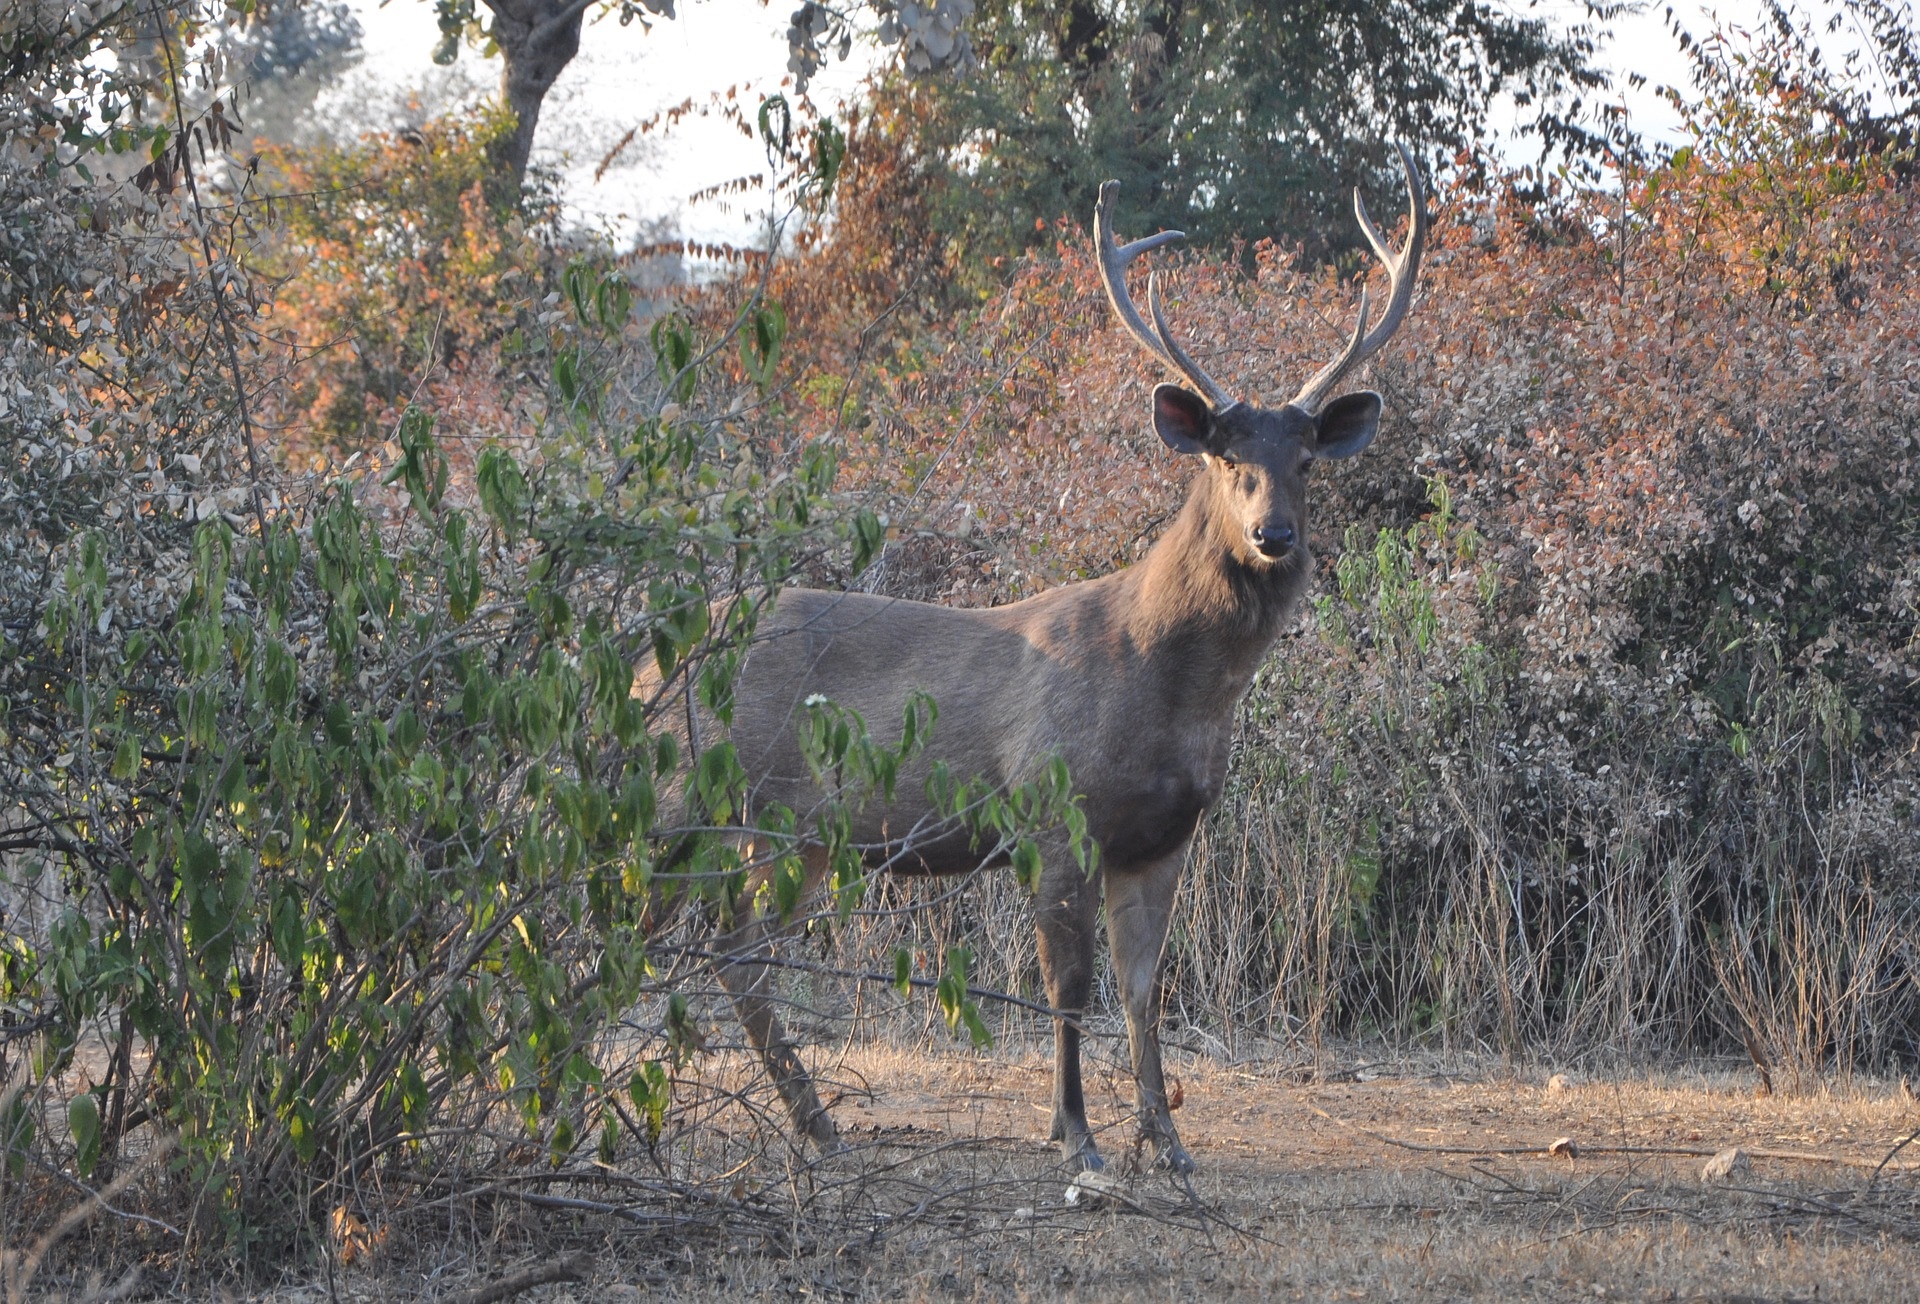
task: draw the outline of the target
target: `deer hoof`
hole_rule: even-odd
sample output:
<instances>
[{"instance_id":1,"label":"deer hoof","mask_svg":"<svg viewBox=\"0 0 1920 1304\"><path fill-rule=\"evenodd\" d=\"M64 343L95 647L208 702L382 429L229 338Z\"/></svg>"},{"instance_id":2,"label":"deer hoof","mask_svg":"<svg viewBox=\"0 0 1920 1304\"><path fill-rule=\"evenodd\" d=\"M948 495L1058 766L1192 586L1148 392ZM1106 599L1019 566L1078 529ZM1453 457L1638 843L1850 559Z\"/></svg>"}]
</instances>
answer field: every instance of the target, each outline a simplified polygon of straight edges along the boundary
<instances>
[{"instance_id":1,"label":"deer hoof","mask_svg":"<svg viewBox=\"0 0 1920 1304\"><path fill-rule=\"evenodd\" d=\"M810 1119L802 1130L807 1139L824 1155L836 1155L847 1153L850 1148L842 1138L831 1116L823 1108Z\"/></svg>"},{"instance_id":2,"label":"deer hoof","mask_svg":"<svg viewBox=\"0 0 1920 1304\"><path fill-rule=\"evenodd\" d=\"M1078 1145L1063 1145L1067 1170L1072 1173L1102 1171L1107 1165L1095 1147L1090 1137L1083 1137Z\"/></svg>"},{"instance_id":3,"label":"deer hoof","mask_svg":"<svg viewBox=\"0 0 1920 1304\"><path fill-rule=\"evenodd\" d=\"M1189 1176L1196 1171L1197 1165L1185 1149L1177 1142L1167 1142L1161 1147L1157 1160L1157 1165L1167 1169L1176 1176Z\"/></svg>"}]
</instances>

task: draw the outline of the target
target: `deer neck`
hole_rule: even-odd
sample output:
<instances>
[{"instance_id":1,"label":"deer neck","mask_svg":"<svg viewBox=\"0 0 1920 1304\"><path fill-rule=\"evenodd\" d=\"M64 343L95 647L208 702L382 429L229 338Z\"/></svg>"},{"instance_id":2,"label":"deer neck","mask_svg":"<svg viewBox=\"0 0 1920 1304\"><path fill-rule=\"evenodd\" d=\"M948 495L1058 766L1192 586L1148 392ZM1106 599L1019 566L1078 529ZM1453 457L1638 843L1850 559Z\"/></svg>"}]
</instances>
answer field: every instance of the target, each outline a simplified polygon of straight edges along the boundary
<instances>
[{"instance_id":1,"label":"deer neck","mask_svg":"<svg viewBox=\"0 0 1920 1304\"><path fill-rule=\"evenodd\" d=\"M1188 674L1211 670L1209 677L1225 697L1236 702L1294 608L1311 575L1312 558L1301 546L1280 563L1248 562L1232 533L1237 527L1211 503L1210 477L1201 477L1178 516L1146 556L1129 574L1137 577L1127 619L1131 639L1137 647L1167 655Z\"/></svg>"}]
</instances>

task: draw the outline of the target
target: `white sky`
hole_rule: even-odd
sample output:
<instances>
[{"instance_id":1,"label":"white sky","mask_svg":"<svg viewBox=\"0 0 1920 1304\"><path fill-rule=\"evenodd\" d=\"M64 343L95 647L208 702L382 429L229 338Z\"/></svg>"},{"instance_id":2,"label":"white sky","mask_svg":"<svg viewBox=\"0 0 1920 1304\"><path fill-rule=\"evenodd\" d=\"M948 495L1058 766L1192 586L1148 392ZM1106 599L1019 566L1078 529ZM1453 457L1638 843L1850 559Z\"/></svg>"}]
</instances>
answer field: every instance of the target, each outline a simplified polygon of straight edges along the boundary
<instances>
[{"instance_id":1,"label":"white sky","mask_svg":"<svg viewBox=\"0 0 1920 1304\"><path fill-rule=\"evenodd\" d=\"M679 0L676 19L622 28L614 20L589 21L580 53L546 100L536 142L536 159L564 167L566 202L576 220L602 228L619 243L633 240L636 219L670 217L688 239L750 241L764 206L746 198L688 206L686 195L766 168L759 146L717 119L689 119L647 149L623 155L623 164L595 183L593 167L626 130L669 105L737 84L750 115L761 95L779 89L787 55L784 32L794 0ZM433 82L446 97L446 73L430 64L437 33L429 0L351 0L365 29L366 60L320 105L322 112L369 127L399 126L405 90ZM1649 136L1671 139L1678 120L1650 86L1686 80L1686 64L1665 26L1665 3L1654 2L1643 13L1620 19L1600 61L1617 73L1640 72L1651 85L1639 93L1619 87L1635 125ZM846 65L830 63L810 92L816 104L830 113L853 94L874 51L856 50ZM1696 35L1710 29L1709 9L1732 22L1757 23L1761 0L1671 0ZM1516 12L1565 24L1585 16L1579 0L1506 0ZM492 90L499 66L465 49L454 74L474 96Z\"/></svg>"},{"instance_id":2,"label":"white sky","mask_svg":"<svg viewBox=\"0 0 1920 1304\"><path fill-rule=\"evenodd\" d=\"M740 242L750 240L766 209L748 197L686 205L685 197L703 188L768 170L761 147L718 118L685 118L668 137L622 154L622 164L596 184L592 171L625 132L665 107L738 85L750 120L763 95L780 89L787 59L786 26L796 0L776 0L770 8L754 0L680 0L675 20L655 20L652 30L589 19L579 53L550 93L543 107L535 145L535 160L565 168L567 206L579 221L606 228L618 240L631 239L635 219L674 217L687 239ZM362 118L366 127L397 125L363 118L398 100L396 92L447 75L430 61L438 35L430 0L350 0L365 30L365 60L320 107L329 115ZM832 112L855 91L865 69L859 49L845 65L832 62L813 82L808 96L824 111ZM478 93L497 85L498 63L463 49L455 76L471 82Z\"/></svg>"}]
</instances>

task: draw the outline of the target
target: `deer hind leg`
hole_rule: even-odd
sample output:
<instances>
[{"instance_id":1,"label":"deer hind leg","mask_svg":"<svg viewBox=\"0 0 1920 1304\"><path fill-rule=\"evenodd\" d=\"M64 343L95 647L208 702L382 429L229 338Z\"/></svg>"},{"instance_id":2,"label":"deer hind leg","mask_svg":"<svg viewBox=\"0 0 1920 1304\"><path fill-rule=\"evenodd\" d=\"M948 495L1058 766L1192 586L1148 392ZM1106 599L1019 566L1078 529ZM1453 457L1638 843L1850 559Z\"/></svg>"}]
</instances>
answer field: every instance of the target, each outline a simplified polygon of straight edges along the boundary
<instances>
[{"instance_id":1,"label":"deer hind leg","mask_svg":"<svg viewBox=\"0 0 1920 1304\"><path fill-rule=\"evenodd\" d=\"M1051 1139L1059 1141L1070 1167L1077 1171L1103 1168L1086 1115L1080 1056L1081 1031L1079 1024L1089 1003L1094 972L1094 936L1098 892L1068 854L1049 857L1040 888L1037 918L1038 952L1049 1003L1058 1013L1055 1018L1056 1055Z\"/></svg>"},{"instance_id":2,"label":"deer hind leg","mask_svg":"<svg viewBox=\"0 0 1920 1304\"><path fill-rule=\"evenodd\" d=\"M798 1133L830 1153L843 1148L837 1129L793 1043L778 1018L772 988L771 952L779 930L777 925L742 903L751 916L720 940L715 968L719 981L728 992L748 1040L789 1111ZM809 883L819 880L815 864L809 864Z\"/></svg>"},{"instance_id":3,"label":"deer hind leg","mask_svg":"<svg viewBox=\"0 0 1920 1304\"><path fill-rule=\"evenodd\" d=\"M1109 932L1115 976L1125 1010L1136 1085L1137 1119L1142 1139L1154 1145L1158 1162L1180 1175L1193 1172L1195 1164L1180 1142L1170 1114L1159 1045L1160 973L1173 904L1186 853L1184 843L1176 852L1136 868L1110 868L1104 874Z\"/></svg>"}]
</instances>

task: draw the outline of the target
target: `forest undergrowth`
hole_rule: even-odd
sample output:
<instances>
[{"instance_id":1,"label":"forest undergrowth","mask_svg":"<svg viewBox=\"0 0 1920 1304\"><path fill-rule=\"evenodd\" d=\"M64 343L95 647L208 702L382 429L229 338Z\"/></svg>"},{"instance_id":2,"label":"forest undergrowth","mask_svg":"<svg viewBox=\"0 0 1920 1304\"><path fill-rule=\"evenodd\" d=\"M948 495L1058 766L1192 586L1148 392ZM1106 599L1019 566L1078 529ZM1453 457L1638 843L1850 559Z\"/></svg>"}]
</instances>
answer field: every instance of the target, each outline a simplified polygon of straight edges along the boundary
<instances>
[{"instance_id":1,"label":"forest undergrowth","mask_svg":"<svg viewBox=\"0 0 1920 1304\"><path fill-rule=\"evenodd\" d=\"M0 1042L0 1297L82 1279L91 1254L191 1282L365 1263L401 1225L479 1247L532 1210L794 1258L901 1227L973 1237L985 1225L917 1196L885 1211L794 1146L767 1085L744 1074L707 950L757 881L794 928L781 957L788 1019L849 1109L869 1105L860 1057L945 1042L1025 1044L1045 1027L1027 887L1007 873L934 884L867 875L839 812L752 811L730 746L674 727L694 699L722 717L759 612L794 580L979 607L1114 570L1143 556L1185 491L1147 420L1151 375L1114 331L1081 214L988 288L949 265L915 148L915 96L882 94L845 126L729 110L763 140L796 236L786 257L739 255L719 281L662 284L659 248L620 253L563 232L546 190L503 193L489 162L506 125L484 112L350 145L240 153L237 104L202 42L208 6L98 7L80 38L34 11L0 20L7 146L0 178ZM1602 189L1465 155L1435 162L1434 234L1411 317L1366 377L1388 412L1377 444L1312 485L1317 584L1244 702L1227 793L1194 842L1163 979L1170 1040L1202 1082L1254 1061L1320 1068L1365 1055L1553 1068L1740 1061L1763 1089L1808 1099L1920 1064L1920 218L1911 134L1854 115L1787 42L1706 49L1684 150L1620 157ZM1367 268L1261 243L1166 255L1169 314L1209 370L1249 397L1285 395L1337 350ZM807 704L808 753L847 803L877 799L911 749L941 742L931 711L892 749L827 702ZM956 785L943 808L992 858L1077 815L1052 779L1009 794ZM832 899L802 900L802 851L826 843ZM893 1176L968 1142L956 1134L882 1156ZM651 660L663 690L636 697L635 665ZM1105 976L1091 1030L1112 1045Z\"/></svg>"},{"instance_id":2,"label":"forest undergrowth","mask_svg":"<svg viewBox=\"0 0 1920 1304\"><path fill-rule=\"evenodd\" d=\"M1370 1034L1407 1044L1609 1059L1741 1050L1767 1079L1910 1066L1920 1045L1920 821L1916 817L1916 514L1915 199L1902 161L1878 154L1842 159L1786 99L1773 137L1714 137L1604 191L1522 204L1509 182L1444 195L1416 310L1371 377L1389 412L1379 444L1313 485L1317 590L1245 702L1229 792L1196 843L1169 961L1169 1008L1229 1039L1241 1028L1307 1040ZM875 569L848 580L886 592L976 606L1136 561L1184 492L1145 419L1150 377L1115 339L1084 234L1029 262L941 356L916 358L814 422L857 425L843 476L897 523ZM1178 262L1167 311L1217 373L1253 395L1280 393L1334 349L1352 288L1264 246ZM987 983L1031 994L1037 973L1017 891L989 884L978 899L945 906L936 935L986 937Z\"/></svg>"}]
</instances>

